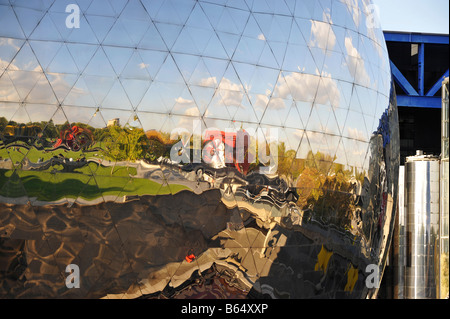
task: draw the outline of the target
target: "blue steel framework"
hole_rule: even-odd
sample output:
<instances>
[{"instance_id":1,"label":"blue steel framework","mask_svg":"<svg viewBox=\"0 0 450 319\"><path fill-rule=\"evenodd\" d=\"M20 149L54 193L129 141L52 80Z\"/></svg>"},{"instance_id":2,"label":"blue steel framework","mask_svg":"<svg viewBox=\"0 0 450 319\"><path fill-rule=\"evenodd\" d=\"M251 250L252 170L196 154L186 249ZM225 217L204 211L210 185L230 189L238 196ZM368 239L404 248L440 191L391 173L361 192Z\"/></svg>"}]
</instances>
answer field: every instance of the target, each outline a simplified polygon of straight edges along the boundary
<instances>
[{"instance_id":1,"label":"blue steel framework","mask_svg":"<svg viewBox=\"0 0 450 319\"><path fill-rule=\"evenodd\" d=\"M437 79L435 83L428 92L425 92L424 87L425 56L425 45L430 44L449 44L449 35L432 34L410 33L385 31L384 34L386 42L400 42L415 43L419 45L418 56L419 61L418 66L418 91L413 87L392 61L390 61L392 73L395 81L408 95L397 94L397 106L434 108L441 108L441 97L437 97L433 96L441 89L443 79L449 76L449 70L447 69L442 76Z\"/></svg>"}]
</instances>

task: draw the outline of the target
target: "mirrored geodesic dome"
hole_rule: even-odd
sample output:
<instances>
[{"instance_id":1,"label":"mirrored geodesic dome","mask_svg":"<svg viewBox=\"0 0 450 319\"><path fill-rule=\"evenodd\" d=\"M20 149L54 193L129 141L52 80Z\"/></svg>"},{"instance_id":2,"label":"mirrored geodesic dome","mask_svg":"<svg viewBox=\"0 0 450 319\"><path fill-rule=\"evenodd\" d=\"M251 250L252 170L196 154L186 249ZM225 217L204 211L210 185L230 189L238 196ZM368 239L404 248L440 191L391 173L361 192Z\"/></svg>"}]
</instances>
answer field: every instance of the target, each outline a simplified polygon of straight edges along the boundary
<instances>
[{"instance_id":1,"label":"mirrored geodesic dome","mask_svg":"<svg viewBox=\"0 0 450 319\"><path fill-rule=\"evenodd\" d=\"M106 298L261 298L364 298L376 295L390 243L397 200L399 141L396 100L385 41L369 0L117 0L0 0L0 296L7 298Z\"/></svg>"}]
</instances>

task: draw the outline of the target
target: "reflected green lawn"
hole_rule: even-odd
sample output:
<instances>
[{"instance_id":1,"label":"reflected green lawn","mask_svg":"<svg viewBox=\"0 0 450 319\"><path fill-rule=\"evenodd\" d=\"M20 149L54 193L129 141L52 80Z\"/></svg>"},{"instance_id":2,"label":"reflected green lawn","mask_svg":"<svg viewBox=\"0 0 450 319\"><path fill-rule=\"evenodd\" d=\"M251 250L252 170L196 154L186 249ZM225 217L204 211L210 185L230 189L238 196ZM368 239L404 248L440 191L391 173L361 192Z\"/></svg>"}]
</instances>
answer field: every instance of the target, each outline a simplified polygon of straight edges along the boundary
<instances>
[{"instance_id":1,"label":"reflected green lawn","mask_svg":"<svg viewBox=\"0 0 450 319\"><path fill-rule=\"evenodd\" d=\"M55 173L43 171L36 171L8 170L0 169L0 195L11 198L16 198L24 196L35 198L40 201L56 201L65 198L92 200L103 196L162 195L173 194L189 188L187 186L174 184L168 185L162 185L152 180L130 177L121 176L91 175L76 173Z\"/></svg>"},{"instance_id":2,"label":"reflected green lawn","mask_svg":"<svg viewBox=\"0 0 450 319\"><path fill-rule=\"evenodd\" d=\"M29 150L25 147L16 147L15 150L12 146L7 148L0 148L0 158L7 158L11 159L14 163L22 161L25 156L32 162L37 162L40 157L44 161L45 161L56 155L62 154L64 157L76 159L82 156L88 158L95 157L102 151L96 152L79 152L69 151L62 149L53 150L49 151L45 151L39 150L33 147L29 147ZM93 144L93 148L101 147L100 143ZM16 145L24 144L19 142Z\"/></svg>"},{"instance_id":3,"label":"reflected green lawn","mask_svg":"<svg viewBox=\"0 0 450 319\"><path fill-rule=\"evenodd\" d=\"M60 154L67 158L77 159L82 156L86 158L101 157L101 153L91 152L82 153L60 150L49 152L40 151L33 148L28 149L24 148L2 148L0 152L1 159L11 159L15 169L0 169L0 196L15 198L26 196L42 201L55 201L66 198L92 200L104 196L162 195L174 194L189 187L175 184L164 185L149 179L136 178L137 171L135 167L130 167L122 165L103 166L93 162L79 168L75 168L72 172L63 171L64 167L60 164L53 165L46 170L38 171L22 170L20 165L26 156L30 162L37 163L39 158L44 162Z\"/></svg>"}]
</instances>

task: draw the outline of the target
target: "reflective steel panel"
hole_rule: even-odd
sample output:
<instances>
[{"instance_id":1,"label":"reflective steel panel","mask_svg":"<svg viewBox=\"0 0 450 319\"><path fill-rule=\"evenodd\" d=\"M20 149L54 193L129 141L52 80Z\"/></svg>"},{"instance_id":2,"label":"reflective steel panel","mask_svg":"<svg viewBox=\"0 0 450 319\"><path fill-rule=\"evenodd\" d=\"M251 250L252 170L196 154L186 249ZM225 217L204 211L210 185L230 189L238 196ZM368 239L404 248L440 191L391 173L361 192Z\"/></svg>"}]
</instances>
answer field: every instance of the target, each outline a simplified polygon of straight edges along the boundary
<instances>
[{"instance_id":1,"label":"reflective steel panel","mask_svg":"<svg viewBox=\"0 0 450 319\"><path fill-rule=\"evenodd\" d=\"M103 1L97 0L16 1L0 0L0 296L8 298L63 297L112 298L363 298L376 296L390 243L398 194L399 137L396 100L384 37L370 1L180 0Z\"/></svg>"}]
</instances>

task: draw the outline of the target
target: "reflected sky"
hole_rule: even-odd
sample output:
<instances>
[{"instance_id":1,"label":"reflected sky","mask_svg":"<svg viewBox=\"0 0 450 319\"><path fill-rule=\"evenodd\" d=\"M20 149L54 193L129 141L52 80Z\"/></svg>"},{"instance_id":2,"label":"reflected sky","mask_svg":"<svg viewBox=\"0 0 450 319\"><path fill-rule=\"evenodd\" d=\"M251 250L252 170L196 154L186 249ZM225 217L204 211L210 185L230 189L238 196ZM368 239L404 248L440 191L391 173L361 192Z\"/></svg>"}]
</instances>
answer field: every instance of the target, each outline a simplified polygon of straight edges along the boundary
<instances>
[{"instance_id":1,"label":"reflected sky","mask_svg":"<svg viewBox=\"0 0 450 319\"><path fill-rule=\"evenodd\" d=\"M205 1L145 0L139 1L57 0L15 1L1 0L0 5L0 107L2 116L17 122L52 120L55 124L83 122L95 127L105 127L110 118L119 118L122 124L130 122L146 130L154 129L169 132L178 127L192 128L192 120L201 119L206 126L251 127L277 126L284 131L279 136L289 136L283 141L301 156L303 147L325 151L332 155L336 154L336 145L346 145L346 139L364 144L365 149L382 113L388 105L390 71L382 30L370 26L370 2L357 0L327 1ZM66 28L66 5L76 3L80 9L80 28ZM352 156L348 150L346 158L338 155L337 162L351 165L361 162L358 155Z\"/></svg>"}]
</instances>

